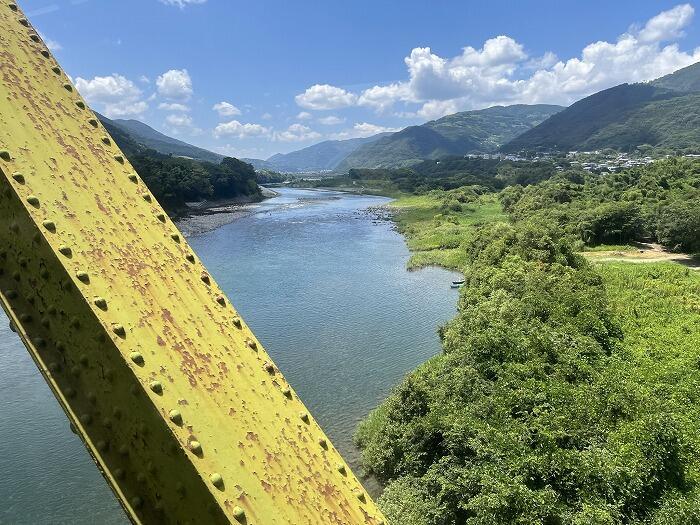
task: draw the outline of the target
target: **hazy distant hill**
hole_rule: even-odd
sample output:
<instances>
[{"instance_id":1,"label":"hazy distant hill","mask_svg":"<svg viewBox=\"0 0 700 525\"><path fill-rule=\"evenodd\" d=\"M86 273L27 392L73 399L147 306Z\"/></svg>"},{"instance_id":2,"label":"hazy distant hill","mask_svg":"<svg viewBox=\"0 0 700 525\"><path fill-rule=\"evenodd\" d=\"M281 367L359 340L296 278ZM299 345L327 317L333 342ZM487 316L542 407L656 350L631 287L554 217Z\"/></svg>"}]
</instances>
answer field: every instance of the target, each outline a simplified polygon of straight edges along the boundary
<instances>
[{"instance_id":1,"label":"hazy distant hill","mask_svg":"<svg viewBox=\"0 0 700 525\"><path fill-rule=\"evenodd\" d=\"M373 142L387 135L387 132L369 137L340 140L329 140L286 154L276 154L266 160L254 159L243 159L261 169L269 169L282 172L291 172L326 171L335 169L341 161L360 146Z\"/></svg>"},{"instance_id":2,"label":"hazy distant hill","mask_svg":"<svg viewBox=\"0 0 700 525\"><path fill-rule=\"evenodd\" d=\"M137 120L111 119L112 124L126 131L135 141L144 145L161 153L176 156L186 157L205 161L219 163L225 156L186 143L180 140L165 135L159 132L147 125ZM100 118L104 121L104 116Z\"/></svg>"},{"instance_id":3,"label":"hazy distant hill","mask_svg":"<svg viewBox=\"0 0 700 525\"><path fill-rule=\"evenodd\" d=\"M563 109L560 105L513 105L511 106L497 106L481 110L461 112L428 122L422 125L409 127L358 148L344 159L337 168L337 172L357 167L375 168L382 167L398 167L414 164L424 159L433 159L451 155L461 155L472 152L493 152L505 143Z\"/></svg>"},{"instance_id":4,"label":"hazy distant hill","mask_svg":"<svg viewBox=\"0 0 700 525\"><path fill-rule=\"evenodd\" d=\"M649 83L623 84L594 94L579 101L530 130L517 137L501 149L506 152L542 150L593 150L607 148L628 151L645 144L670 150L700 149L700 64L695 64Z\"/></svg>"}]
</instances>

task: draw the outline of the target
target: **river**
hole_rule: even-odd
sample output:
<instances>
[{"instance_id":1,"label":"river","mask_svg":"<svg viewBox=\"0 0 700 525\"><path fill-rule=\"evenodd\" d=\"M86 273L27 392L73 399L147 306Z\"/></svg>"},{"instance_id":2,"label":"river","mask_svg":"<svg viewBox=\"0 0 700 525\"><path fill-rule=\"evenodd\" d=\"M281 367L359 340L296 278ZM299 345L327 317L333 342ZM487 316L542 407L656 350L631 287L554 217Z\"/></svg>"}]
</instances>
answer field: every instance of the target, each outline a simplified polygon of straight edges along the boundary
<instances>
[{"instance_id":1,"label":"river","mask_svg":"<svg viewBox=\"0 0 700 525\"><path fill-rule=\"evenodd\" d=\"M359 474L358 453L351 441L356 424L386 397L391 388L409 371L439 351L437 327L455 315L457 291L449 288L457 274L434 267L408 273L405 268L409 254L402 236L395 232L390 222L379 219L367 209L385 204L389 199L332 192L284 188L277 197L251 207L249 214L212 230L192 236L188 240L333 441ZM123 513L79 440L70 431L66 419L18 338L9 330L6 317L0 314L0 523L25 524L126 524ZM220 216L184 222L183 229L201 231L202 222L222 223Z\"/></svg>"}]
</instances>

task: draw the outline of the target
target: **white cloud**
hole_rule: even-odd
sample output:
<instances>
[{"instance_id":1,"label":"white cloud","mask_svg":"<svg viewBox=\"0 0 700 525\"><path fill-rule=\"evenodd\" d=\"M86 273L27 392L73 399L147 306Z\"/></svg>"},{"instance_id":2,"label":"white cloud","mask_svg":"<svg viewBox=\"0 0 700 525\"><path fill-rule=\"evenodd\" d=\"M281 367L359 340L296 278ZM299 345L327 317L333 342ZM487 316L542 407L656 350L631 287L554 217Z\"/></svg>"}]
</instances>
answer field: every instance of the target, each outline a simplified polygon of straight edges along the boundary
<instances>
[{"instance_id":1,"label":"white cloud","mask_svg":"<svg viewBox=\"0 0 700 525\"><path fill-rule=\"evenodd\" d=\"M75 81L76 88L90 104L99 106L106 116L111 117L140 116L148 109L148 105L145 101L141 100L142 92L132 81L117 73L103 77L97 76L91 79L85 79L78 76Z\"/></svg>"},{"instance_id":2,"label":"white cloud","mask_svg":"<svg viewBox=\"0 0 700 525\"><path fill-rule=\"evenodd\" d=\"M377 125L365 122L364 122L354 124L353 128L351 129L330 135L330 138L341 140L352 138L368 137L383 132L395 132L400 130L400 128L394 128Z\"/></svg>"},{"instance_id":3,"label":"white cloud","mask_svg":"<svg viewBox=\"0 0 700 525\"><path fill-rule=\"evenodd\" d=\"M149 77L145 75L141 75L139 78L139 81L145 84L150 84L150 79Z\"/></svg>"},{"instance_id":4,"label":"white cloud","mask_svg":"<svg viewBox=\"0 0 700 525\"><path fill-rule=\"evenodd\" d=\"M241 110L237 107L230 103L225 101L221 101L213 106L212 109L217 112L221 116L235 116L241 114Z\"/></svg>"},{"instance_id":5,"label":"white cloud","mask_svg":"<svg viewBox=\"0 0 700 525\"><path fill-rule=\"evenodd\" d=\"M264 120L269 120L273 118L272 114L271 114L267 112L261 115L261 118Z\"/></svg>"},{"instance_id":6,"label":"white cloud","mask_svg":"<svg viewBox=\"0 0 700 525\"><path fill-rule=\"evenodd\" d=\"M214 128L214 136L218 138L224 136L231 136L239 138L257 137L262 136L269 135L270 129L259 124L249 123L242 123L236 120L233 120L228 122L219 124Z\"/></svg>"},{"instance_id":7,"label":"white cloud","mask_svg":"<svg viewBox=\"0 0 700 525\"><path fill-rule=\"evenodd\" d=\"M188 112L191 110L187 105L178 103L168 103L164 102L159 104L158 109L169 111L173 111Z\"/></svg>"},{"instance_id":8,"label":"white cloud","mask_svg":"<svg viewBox=\"0 0 700 525\"><path fill-rule=\"evenodd\" d=\"M323 117L318 119L318 122L324 125L330 125L328 126L341 124L345 122L345 118L341 118L333 115L325 117Z\"/></svg>"},{"instance_id":9,"label":"white cloud","mask_svg":"<svg viewBox=\"0 0 700 525\"><path fill-rule=\"evenodd\" d=\"M302 124L296 123L291 125L284 131L274 133L273 139L277 141L288 142L298 142L321 139L321 134Z\"/></svg>"},{"instance_id":10,"label":"white cloud","mask_svg":"<svg viewBox=\"0 0 700 525\"><path fill-rule=\"evenodd\" d=\"M189 115L179 114L171 114L166 117L166 123L172 126L179 127L191 127L193 122L192 123L192 119Z\"/></svg>"},{"instance_id":11,"label":"white cloud","mask_svg":"<svg viewBox=\"0 0 700 525\"><path fill-rule=\"evenodd\" d=\"M296 117L299 120L308 120L313 118L313 115L310 113L305 111L301 111L303 112L298 113Z\"/></svg>"},{"instance_id":12,"label":"white cloud","mask_svg":"<svg viewBox=\"0 0 700 525\"><path fill-rule=\"evenodd\" d=\"M661 13L650 19L638 34L638 40L642 43L667 41L677 39L684 35L683 29L688 26L694 15L694 8L689 4L682 4Z\"/></svg>"},{"instance_id":13,"label":"white cloud","mask_svg":"<svg viewBox=\"0 0 700 525\"><path fill-rule=\"evenodd\" d=\"M169 99L185 101L189 99L193 93L191 77L186 69L179 70L175 69L165 72L156 79L156 85L160 96Z\"/></svg>"},{"instance_id":14,"label":"white cloud","mask_svg":"<svg viewBox=\"0 0 700 525\"><path fill-rule=\"evenodd\" d=\"M304 93L298 94L295 98L296 103L302 108L314 110L329 110L352 106L356 103L357 99L356 95L338 87L325 84L317 84L308 88Z\"/></svg>"},{"instance_id":15,"label":"white cloud","mask_svg":"<svg viewBox=\"0 0 700 525\"><path fill-rule=\"evenodd\" d=\"M397 115L435 118L457 111L482 108L498 104L529 103L556 103L566 105L591 94L621 83L648 81L700 61L700 48L689 51L681 50L676 40L683 36L694 15L693 6L683 4L658 14L639 27L633 28L622 34L613 42L601 41L590 43L575 57L560 59L551 51L537 57L528 56L523 45L505 34L486 40L479 49L468 45L455 57L441 57L427 47L415 47L404 60L407 70L407 80L367 88L357 95L329 85L315 85L296 97L298 105L310 109L331 109L353 105L370 107L383 113L399 103L417 110L400 111Z\"/></svg>"},{"instance_id":16,"label":"white cloud","mask_svg":"<svg viewBox=\"0 0 700 525\"><path fill-rule=\"evenodd\" d=\"M160 0L161 3L168 5L176 6L181 8L181 9L188 5L201 4L205 3L208 0Z\"/></svg>"}]
</instances>

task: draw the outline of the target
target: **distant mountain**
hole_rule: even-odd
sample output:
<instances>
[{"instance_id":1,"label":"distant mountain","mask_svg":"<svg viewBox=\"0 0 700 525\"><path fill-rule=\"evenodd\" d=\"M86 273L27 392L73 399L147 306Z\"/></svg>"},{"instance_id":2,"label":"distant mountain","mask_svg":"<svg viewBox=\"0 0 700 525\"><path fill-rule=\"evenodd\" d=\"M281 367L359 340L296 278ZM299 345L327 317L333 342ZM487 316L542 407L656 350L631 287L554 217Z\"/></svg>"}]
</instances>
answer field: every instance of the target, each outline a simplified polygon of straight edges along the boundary
<instances>
[{"instance_id":1,"label":"distant mountain","mask_svg":"<svg viewBox=\"0 0 700 525\"><path fill-rule=\"evenodd\" d=\"M147 125L137 120L111 119L110 122L115 126L120 128L127 133L137 142L160 153L210 162L217 163L221 162L224 156L189 144L182 141L165 135L159 132ZM105 120L106 117L101 116L101 120Z\"/></svg>"},{"instance_id":2,"label":"distant mountain","mask_svg":"<svg viewBox=\"0 0 700 525\"><path fill-rule=\"evenodd\" d=\"M286 154L276 154L266 160L254 159L242 159L260 169L269 169L274 171L295 173L317 171L329 171L335 169L341 161L360 146L371 143L384 137L388 133L381 133L370 137L341 140L329 140Z\"/></svg>"},{"instance_id":3,"label":"distant mountain","mask_svg":"<svg viewBox=\"0 0 700 525\"><path fill-rule=\"evenodd\" d=\"M350 154L337 166L336 171L346 171L347 169L360 167L371 168L408 166L419 162L424 159L434 159L452 155L462 155L473 152L494 152L502 145L563 109L560 105L512 105L510 106L497 106L481 110L461 112L428 122L422 125L409 127L360 147Z\"/></svg>"},{"instance_id":4,"label":"distant mountain","mask_svg":"<svg viewBox=\"0 0 700 525\"><path fill-rule=\"evenodd\" d=\"M700 62L648 83L624 84L598 92L579 101L514 139L501 149L505 152L547 150L569 151L574 150L588 151L609 148L625 151L631 151L643 145L672 150L700 149Z\"/></svg>"}]
</instances>

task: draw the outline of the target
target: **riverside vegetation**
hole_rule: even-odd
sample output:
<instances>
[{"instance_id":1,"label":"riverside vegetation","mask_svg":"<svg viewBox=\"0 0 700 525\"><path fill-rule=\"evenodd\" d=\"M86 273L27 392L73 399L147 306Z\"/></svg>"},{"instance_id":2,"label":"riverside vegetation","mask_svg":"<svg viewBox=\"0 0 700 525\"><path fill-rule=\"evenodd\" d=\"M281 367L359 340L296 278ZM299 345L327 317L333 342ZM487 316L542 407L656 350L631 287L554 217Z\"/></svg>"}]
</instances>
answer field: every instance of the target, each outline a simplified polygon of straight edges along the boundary
<instances>
[{"instance_id":1,"label":"riverside vegetation","mask_svg":"<svg viewBox=\"0 0 700 525\"><path fill-rule=\"evenodd\" d=\"M593 174L571 168L559 173L542 166L520 166L492 165L488 183L452 188L457 180L470 180L464 173L432 178L428 191L418 173L415 194L397 200L397 221L414 253L411 265L437 264L461 270L465 276L456 318L439 330L444 351L413 371L359 427L356 436L366 471L386 484L379 502L394 525L597 524L700 524L700 273L674 263L629 264L619 263L592 264L580 252L607 243L623 245L649 239L689 253L700 250L700 162L674 158L619 173ZM381 180L383 191L396 191L412 177L405 172L355 173L355 181Z\"/></svg>"}]
</instances>

